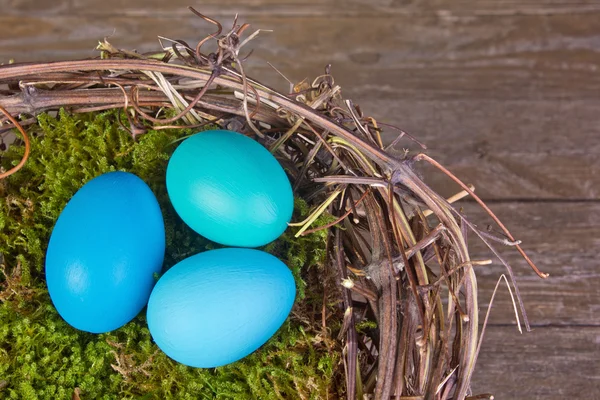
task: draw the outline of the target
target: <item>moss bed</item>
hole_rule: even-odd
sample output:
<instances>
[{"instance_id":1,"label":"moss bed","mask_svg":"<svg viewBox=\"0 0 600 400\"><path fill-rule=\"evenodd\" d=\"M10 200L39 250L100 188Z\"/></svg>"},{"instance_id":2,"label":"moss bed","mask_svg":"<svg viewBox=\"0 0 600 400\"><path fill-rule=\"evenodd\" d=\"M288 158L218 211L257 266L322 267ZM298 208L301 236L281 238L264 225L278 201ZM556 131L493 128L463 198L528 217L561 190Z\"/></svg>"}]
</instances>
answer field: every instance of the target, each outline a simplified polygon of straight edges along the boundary
<instances>
[{"instance_id":1,"label":"moss bed","mask_svg":"<svg viewBox=\"0 0 600 400\"><path fill-rule=\"evenodd\" d=\"M62 110L57 116L41 114L29 131L32 140L31 156L22 170L0 182L0 253L3 257L0 275L0 398L15 399L274 399L292 398L307 399L341 398L343 390L340 376L341 350L335 338L341 325L339 294L332 287L325 265L327 230L295 238L291 227L280 239L263 248L284 261L294 273L298 290L296 304L291 315L275 336L255 353L236 363L215 369L195 369L176 363L159 350L152 340L146 325L145 310L120 330L98 335L78 331L62 320L51 303L44 280L44 258L49 235L61 211L71 197L84 183L103 173L117 170L133 172L148 183L158 199L165 219L167 247L163 272L187 256L218 246L196 234L179 219L169 202L165 186L165 168L178 138L195 132L178 129L151 131L135 140L118 125L116 111L72 116ZM1 165L5 170L18 163L23 154L23 146L13 146L1 154ZM297 199L294 220L302 220L310 211L302 200ZM323 225L333 220L331 216L322 215L315 225Z\"/></svg>"}]
</instances>

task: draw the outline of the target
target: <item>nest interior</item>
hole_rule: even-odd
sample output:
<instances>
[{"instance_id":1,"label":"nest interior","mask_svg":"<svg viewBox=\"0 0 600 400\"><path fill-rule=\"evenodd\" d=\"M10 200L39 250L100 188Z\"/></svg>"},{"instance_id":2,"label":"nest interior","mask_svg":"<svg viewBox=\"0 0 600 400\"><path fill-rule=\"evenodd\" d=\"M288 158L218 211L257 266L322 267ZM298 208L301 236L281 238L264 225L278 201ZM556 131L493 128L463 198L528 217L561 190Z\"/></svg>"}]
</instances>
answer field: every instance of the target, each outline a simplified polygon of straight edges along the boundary
<instances>
[{"instance_id":1,"label":"nest interior","mask_svg":"<svg viewBox=\"0 0 600 400\"><path fill-rule=\"evenodd\" d=\"M107 40L99 43L99 58L48 63L13 64L0 67L2 132L19 129L18 144L2 154L2 246L4 279L0 295L3 327L0 333L0 358L4 358L0 390L15 396L27 393L43 398L71 395L83 398L121 396L159 398L251 398L446 399L491 398L491 394L473 395L469 388L483 334L480 328L475 267L488 264L490 260L471 260L466 232L473 232L506 267L511 280L513 271L494 248L493 242L516 247L540 277L546 276L535 267L509 232L469 187L424 153L413 154L394 152L394 147L404 139L422 145L404 132L363 115L361 108L344 98L328 67L314 81L291 84L288 92L276 91L246 76L241 51L260 31L245 35L250 25L234 22L231 30L192 9L197 16L215 25L217 31L192 46L183 41L163 39L163 47L155 52L142 54L113 47ZM244 133L260 142L276 156L291 179L297 201L293 224L282 238L265 248L285 260L294 272L301 294L290 319L267 345L249 358L217 370L195 370L171 363L153 344L141 317L117 332L98 337L76 332L66 326L52 309L43 285L43 255L51 227L67 200L83 183L100 173L116 169L134 172L149 182L161 202L166 217L169 248L165 267L195 252L215 246L190 233L169 207L164 188L164 168L177 140L203 129L216 126ZM477 228L450 203L466 195L472 196L495 220L506 236L496 237ZM452 199L444 199L427 185L414 167L427 162L456 182L462 192ZM382 129L399 131L395 142L383 143ZM511 281L525 326L529 326L515 281ZM202 52L208 41L217 47L213 52ZM92 378L88 371L96 369L102 378Z\"/></svg>"}]
</instances>

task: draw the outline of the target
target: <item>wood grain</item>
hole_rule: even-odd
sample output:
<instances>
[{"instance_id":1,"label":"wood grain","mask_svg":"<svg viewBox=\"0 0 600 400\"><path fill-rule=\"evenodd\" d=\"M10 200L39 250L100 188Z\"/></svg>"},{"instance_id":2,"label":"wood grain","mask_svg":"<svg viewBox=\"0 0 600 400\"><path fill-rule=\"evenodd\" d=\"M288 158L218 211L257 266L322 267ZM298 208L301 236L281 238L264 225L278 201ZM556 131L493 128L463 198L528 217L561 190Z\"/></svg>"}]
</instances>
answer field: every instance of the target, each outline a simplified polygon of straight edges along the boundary
<instances>
[{"instance_id":1,"label":"wood grain","mask_svg":"<svg viewBox=\"0 0 600 400\"><path fill-rule=\"evenodd\" d=\"M597 359L600 352L600 329L596 327L554 328L537 329L531 333L521 335L511 327L490 327L484 340L474 376L473 392L478 393L492 392L498 400L518 399L537 400L600 399L600 364Z\"/></svg>"},{"instance_id":2,"label":"wood grain","mask_svg":"<svg viewBox=\"0 0 600 400\"><path fill-rule=\"evenodd\" d=\"M479 16L446 20L440 16L354 17L339 18L333 25L330 17L317 16L281 18L263 14L242 18L256 28L273 29L273 33L264 35L253 44L257 55L248 62L250 66L259 65L266 69L265 61L271 61L295 79L318 74L327 63L333 63L335 72L341 83L355 91L368 92L382 98L448 99L463 98L532 99L596 97L599 78L596 72L600 64L599 43L596 37L600 23L598 12L576 17L570 15L489 17ZM15 17L3 16L0 34L0 58L13 57L25 61L53 55L53 51L69 49L70 55L88 56L98 40L110 35L115 45L142 50L156 49L158 35L195 42L214 30L212 26L193 16L179 18L149 14L137 17L77 15L67 14L59 17L27 15ZM263 70L254 69L254 75L262 79ZM564 79L567 70L570 79Z\"/></svg>"},{"instance_id":3,"label":"wood grain","mask_svg":"<svg viewBox=\"0 0 600 400\"><path fill-rule=\"evenodd\" d=\"M147 0L143 2L130 1L124 4L117 0L78 0L41 3L35 0L8 0L6 11L12 13L45 13L63 11L101 15L152 15L157 14L173 16L185 16L187 6L192 5L204 13L214 15L232 15L236 12L246 15L270 13L285 16L328 14L335 16L362 15L392 15L434 13L442 13L448 15L489 15L493 16L512 15L533 15L578 14L598 11L600 7L595 0L546 0L532 1L504 0L500 1L490 0L460 0L451 2L446 0L329 0L289 1L283 2L275 0L207 0L200 2L192 2L185 0L174 0L167 2L156 0Z\"/></svg>"},{"instance_id":4,"label":"wood grain","mask_svg":"<svg viewBox=\"0 0 600 400\"><path fill-rule=\"evenodd\" d=\"M417 137L429 146L428 153L441 162L464 181L475 185L480 196L487 199L553 199L590 200L599 198L600 180L600 138L596 116L600 106L597 100L546 101L506 101L482 100L424 101L367 99L361 103L364 112L377 117L379 121L391 123L402 128ZM429 183L447 196L455 189L444 175L430 168L423 168L423 172ZM408 140L403 140L397 148L409 147L414 150L419 149Z\"/></svg>"},{"instance_id":5,"label":"wood grain","mask_svg":"<svg viewBox=\"0 0 600 400\"><path fill-rule=\"evenodd\" d=\"M514 248L496 245L501 254L512 265L532 326L600 326L600 270L598 266L597 251L600 246L600 204L584 202L569 203L539 202L516 203L515 202L491 204L491 208L512 232L515 237L523 242L523 247L540 269L550 274L549 278L543 280L533 273ZM504 268L475 236L471 235L470 243L473 259L494 259L494 265L477 267L476 271L479 283L480 317L484 316L496 282L501 274L506 272ZM504 284L499 289L491 312L490 323L499 325L514 324L515 318L510 297ZM461 204L467 217L483 229L491 221L475 203Z\"/></svg>"}]
</instances>

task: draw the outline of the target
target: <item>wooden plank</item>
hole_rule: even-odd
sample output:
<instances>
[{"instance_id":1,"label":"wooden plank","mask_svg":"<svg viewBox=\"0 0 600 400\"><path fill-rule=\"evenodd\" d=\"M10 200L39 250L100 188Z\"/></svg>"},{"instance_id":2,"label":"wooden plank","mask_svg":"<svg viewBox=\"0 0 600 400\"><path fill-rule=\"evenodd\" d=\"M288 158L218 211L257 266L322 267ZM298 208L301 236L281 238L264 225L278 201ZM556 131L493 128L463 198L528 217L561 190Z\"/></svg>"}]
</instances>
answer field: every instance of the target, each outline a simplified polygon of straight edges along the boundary
<instances>
[{"instance_id":1,"label":"wooden plank","mask_svg":"<svg viewBox=\"0 0 600 400\"><path fill-rule=\"evenodd\" d=\"M597 359L600 352L600 327L541 328L527 334L520 335L509 327L490 327L484 340L473 378L473 393L492 392L496 399L535 400L594 399L600 398L600 364Z\"/></svg>"},{"instance_id":2,"label":"wooden plank","mask_svg":"<svg viewBox=\"0 0 600 400\"><path fill-rule=\"evenodd\" d=\"M391 123L412 134L428 145L427 153L441 162L464 181L476 185L479 195L485 198L502 199L598 199L600 195L600 159L596 156L600 151L600 138L596 115L600 102L595 100L557 101L496 101L492 100L418 101L400 99L392 101L373 98L369 95L354 97L366 114L375 116L379 121ZM447 177L434 169L423 166L422 170L428 183L446 195L455 190ZM397 147L400 151L404 146L418 152L418 147L406 138ZM387 141L397 133L388 129Z\"/></svg>"},{"instance_id":3,"label":"wooden plank","mask_svg":"<svg viewBox=\"0 0 600 400\"><path fill-rule=\"evenodd\" d=\"M441 12L447 15L456 14L500 15L525 14L545 15L560 13L581 13L600 10L599 4L593 0L551 0L531 1L505 0L501 1L487 0L463 0L452 2L445 0L403 1L379 0L328 0L320 1L316 0L287 2L283 3L276 0L247 0L243 2L232 0L206 0L196 6L200 10L211 15L241 13L248 15L269 12L281 13L281 15L312 15L316 14L349 15L370 15L378 13L389 15ZM158 12L164 15L184 15L185 9L190 3L183 0L175 0L167 3L156 0L148 0L142 3L143 7L130 2L125 5L117 0L108 0L108 2L83 0L74 0L73 6L75 11L90 13L111 14L122 12L132 15Z\"/></svg>"},{"instance_id":4,"label":"wooden plank","mask_svg":"<svg viewBox=\"0 0 600 400\"><path fill-rule=\"evenodd\" d=\"M241 2L228 0L224 1L216 0L206 0L196 3L184 0L174 0L167 3L160 0L148 0L141 3L132 3L124 4L118 0L108 0L103 3L97 1L73 0L73 12L89 15L106 15L111 16L120 15L135 16L149 16L158 15L172 17L185 17L189 16L188 6L192 5L196 9L207 16L222 16L233 17L237 12L241 15L262 15L267 14L280 16L321 15L339 9L340 0L329 0L323 1L317 0L297 1L299 0L282 2L277 0L249 0Z\"/></svg>"},{"instance_id":5,"label":"wooden plank","mask_svg":"<svg viewBox=\"0 0 600 400\"><path fill-rule=\"evenodd\" d=\"M593 13L583 16L559 15L548 17L511 16L491 19L482 17L467 18L446 24L429 17L375 18L337 18L333 24L330 18L310 17L284 20L271 16L256 16L246 19L256 27L274 29L274 33L265 33L251 45L256 51L256 56L250 59L248 68L252 75L268 84L281 84L281 79L266 66L266 61L271 61L294 80L320 74L327 63L333 63L335 76L351 95L368 93L383 99L496 99L500 100L597 98L599 78L596 72L600 65L600 42L594 39L600 26L598 15ZM66 17L0 17L0 59L6 61L10 56L25 61L91 56L97 40L109 35L114 45L146 51L157 48L157 35L183 39L193 43L213 30L210 26L197 18L142 17L136 18L109 17L100 19L82 16Z\"/></svg>"},{"instance_id":6,"label":"wooden plank","mask_svg":"<svg viewBox=\"0 0 600 400\"><path fill-rule=\"evenodd\" d=\"M597 250L600 246L600 203L592 202L556 203L528 203L497 203L489 205L516 238L523 241L522 246L541 270L550 274L548 279L543 280L533 273L515 249L499 244L495 246L513 267L531 324L535 326L583 325L600 326L600 275L597 259ZM496 282L505 269L473 234L470 241L473 259L494 259L494 265L475 267L479 285L480 319L484 316ZM504 284L499 289L494 303L490 319L492 324L515 324L515 318L510 297ZM463 203L464 211L470 221L484 229L491 221L475 203Z\"/></svg>"},{"instance_id":7,"label":"wooden plank","mask_svg":"<svg viewBox=\"0 0 600 400\"><path fill-rule=\"evenodd\" d=\"M525 1L517 0L457 0L453 1L443 0L428 0L424 1L416 2L415 7L421 10L448 10L446 11L453 14L497 15L542 15L565 14L577 14L586 13L599 10L600 6L597 1L591 0L529 0Z\"/></svg>"},{"instance_id":8,"label":"wooden plank","mask_svg":"<svg viewBox=\"0 0 600 400\"><path fill-rule=\"evenodd\" d=\"M442 163L464 182L474 184L483 198L487 199L526 200L542 199L569 200L598 200L600 180L598 176L600 165L596 154L591 151L583 154L567 154L563 151L559 154L549 154L530 152L508 153L502 149L481 158L477 152L469 153L468 149L455 152L442 146L428 153ZM425 175L428 182L441 193L448 195L457 187L444 175L428 166Z\"/></svg>"},{"instance_id":9,"label":"wooden plank","mask_svg":"<svg viewBox=\"0 0 600 400\"><path fill-rule=\"evenodd\" d=\"M594 39L600 26L599 14L592 13L583 15L520 16L459 18L455 21L445 22L432 16L366 17L336 18L333 24L330 17L300 17L284 19L259 15L243 18L257 28L273 29L274 33L264 35L250 46L256 49L256 55L248 62L253 75L259 78L267 77L266 83L276 82L276 77L264 62L271 61L292 78L300 79L321 73L325 64L333 63L338 82L358 93L368 92L383 98L439 99L476 98L503 99L596 98L600 79L596 71L600 65L600 43ZM110 17L96 18L89 16L53 17L23 15L19 17L0 17L0 60L11 56L23 61L42 59L89 56L98 39L112 35L112 41L118 46L148 50L157 48L157 35L183 39L193 43L214 30L210 25L195 17L176 18L156 16L140 17Z\"/></svg>"},{"instance_id":10,"label":"wooden plank","mask_svg":"<svg viewBox=\"0 0 600 400\"><path fill-rule=\"evenodd\" d=\"M2 15L13 15L32 14L30 13L49 15L60 14L64 15L71 11L71 1L69 0L47 1L41 2L37 0L3 0L2 7Z\"/></svg>"}]
</instances>

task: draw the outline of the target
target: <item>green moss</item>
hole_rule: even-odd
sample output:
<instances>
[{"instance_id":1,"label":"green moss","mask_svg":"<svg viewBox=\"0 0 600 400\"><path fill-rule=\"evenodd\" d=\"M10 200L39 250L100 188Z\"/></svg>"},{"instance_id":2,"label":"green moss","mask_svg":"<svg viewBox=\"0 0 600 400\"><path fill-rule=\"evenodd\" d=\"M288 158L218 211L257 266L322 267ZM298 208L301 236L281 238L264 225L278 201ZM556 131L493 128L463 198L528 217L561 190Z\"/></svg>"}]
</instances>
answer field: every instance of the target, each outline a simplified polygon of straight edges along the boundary
<instances>
[{"instance_id":1,"label":"green moss","mask_svg":"<svg viewBox=\"0 0 600 400\"><path fill-rule=\"evenodd\" d=\"M49 299L43 276L44 255L51 230L62 209L74 193L86 182L104 172L122 170L137 174L149 184L159 200L165 220L167 239L166 268L191 255L215 246L190 230L177 216L169 203L164 182L165 169L176 138L192 132L180 130L151 131L134 142L128 133L117 127L115 112L73 116L63 112L56 118L41 114L38 125L29 130L32 137L31 157L23 169L0 183L0 249L5 267L0 274L0 399L70 399L76 387L80 389L82 399L275 399L292 398L315 399L338 396L331 392L339 365L339 350L320 330L320 316L306 310L320 310L323 296L323 280L309 278L321 274L325 259L325 231L295 239L290 231L265 248L282 259L293 271L300 294L293 315L272 339L258 351L237 363L214 369L195 369L178 364L164 355L151 340L143 313L121 329L107 334L95 335L73 329L60 318ZM16 164L22 155L23 147L13 146L2 156L1 163L5 169ZM305 217L309 210L303 201L297 200L295 220ZM331 219L325 216L316 223L323 224Z\"/></svg>"}]
</instances>

